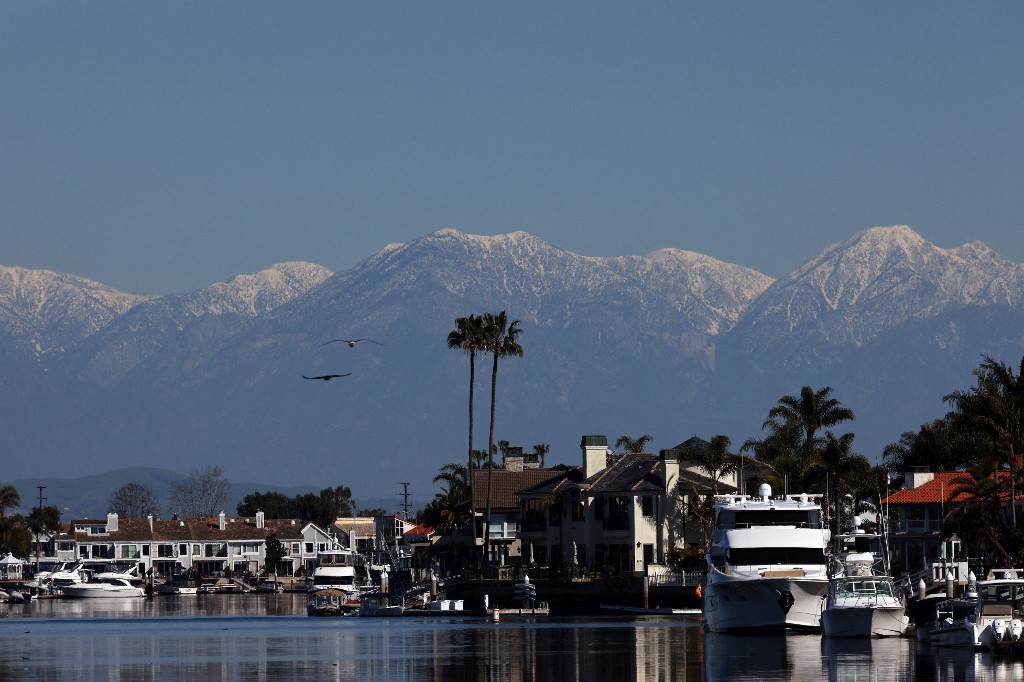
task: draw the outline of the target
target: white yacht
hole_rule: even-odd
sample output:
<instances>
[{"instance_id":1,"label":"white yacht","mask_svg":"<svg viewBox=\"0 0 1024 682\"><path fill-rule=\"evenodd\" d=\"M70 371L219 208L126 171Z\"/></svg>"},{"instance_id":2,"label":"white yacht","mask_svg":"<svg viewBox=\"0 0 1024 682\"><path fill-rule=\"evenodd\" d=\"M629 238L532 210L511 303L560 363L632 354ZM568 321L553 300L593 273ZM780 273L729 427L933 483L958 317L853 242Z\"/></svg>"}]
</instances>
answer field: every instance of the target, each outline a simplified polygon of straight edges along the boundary
<instances>
[{"instance_id":1,"label":"white yacht","mask_svg":"<svg viewBox=\"0 0 1024 682\"><path fill-rule=\"evenodd\" d=\"M62 596L69 598L127 598L144 597L146 592L140 587L134 586L128 580L121 578L111 578L102 580L94 580L66 586L60 589Z\"/></svg>"},{"instance_id":2,"label":"white yacht","mask_svg":"<svg viewBox=\"0 0 1024 682\"><path fill-rule=\"evenodd\" d=\"M928 642L933 646L967 647L976 650L1020 649L1024 644L1024 578L1020 577L1024 572L1006 569L992 572L992 578L977 582L977 602L973 613L959 621L949 617L941 619L930 632Z\"/></svg>"},{"instance_id":3,"label":"white yacht","mask_svg":"<svg viewBox=\"0 0 1024 682\"><path fill-rule=\"evenodd\" d=\"M730 495L717 497L711 548L706 556L708 580L703 590L705 626L712 632L762 631L776 629L819 630L822 606L828 588L827 555L830 533L821 523L820 495L803 494L772 498L770 485L761 484L758 496Z\"/></svg>"},{"instance_id":4,"label":"white yacht","mask_svg":"<svg viewBox=\"0 0 1024 682\"><path fill-rule=\"evenodd\" d=\"M854 517L854 532L837 538L825 608L822 614L822 633L827 637L874 637L903 636L909 627L909 622L904 601L896 591L889 567L888 557L883 534L867 533L860 529L860 518Z\"/></svg>"}]
</instances>

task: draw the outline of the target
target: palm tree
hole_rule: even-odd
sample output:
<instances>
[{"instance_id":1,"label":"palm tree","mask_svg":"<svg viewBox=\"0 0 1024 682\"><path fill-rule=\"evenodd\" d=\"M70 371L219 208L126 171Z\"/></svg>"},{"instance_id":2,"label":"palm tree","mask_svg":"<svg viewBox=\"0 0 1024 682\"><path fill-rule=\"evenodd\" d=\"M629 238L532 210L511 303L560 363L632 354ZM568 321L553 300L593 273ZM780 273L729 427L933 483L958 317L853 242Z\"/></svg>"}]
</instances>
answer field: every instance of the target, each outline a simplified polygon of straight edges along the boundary
<instances>
[{"instance_id":1,"label":"palm tree","mask_svg":"<svg viewBox=\"0 0 1024 682\"><path fill-rule=\"evenodd\" d=\"M496 314L488 312L483 315L483 350L490 353L493 359L491 389L490 421L488 445L489 470L488 468L486 503L485 553L489 555L490 546L489 539L491 515L494 442L495 410L496 400L496 381L499 359L507 357L521 357L525 354L517 339L523 331L518 320L509 321L505 310Z\"/></svg>"},{"instance_id":2,"label":"palm tree","mask_svg":"<svg viewBox=\"0 0 1024 682\"><path fill-rule=\"evenodd\" d=\"M7 484L5 485L0 485L0 517L4 517L7 509L19 506L21 502L19 493L14 486Z\"/></svg>"},{"instance_id":3,"label":"palm tree","mask_svg":"<svg viewBox=\"0 0 1024 682\"><path fill-rule=\"evenodd\" d=\"M544 469L545 463L545 458L546 454L550 451L550 444L536 444L533 448L539 459L540 468Z\"/></svg>"},{"instance_id":4,"label":"palm tree","mask_svg":"<svg viewBox=\"0 0 1024 682\"><path fill-rule=\"evenodd\" d=\"M870 466L865 457L852 453L852 445L855 434L849 433L836 438L831 432L826 432L820 452L812 466L812 470L816 470L824 473L826 495L831 498L834 517L834 536L838 536L840 532L841 511L840 502L842 494L840 482L842 478L862 469L870 470Z\"/></svg>"},{"instance_id":5,"label":"palm tree","mask_svg":"<svg viewBox=\"0 0 1024 682\"><path fill-rule=\"evenodd\" d=\"M990 439L992 450L992 459L989 463L993 470L1006 452L1010 469L1010 500L1012 525L1016 528L1015 477L1019 466L1018 453L1024 451L1024 370L1024 358L1022 358L1019 373L1015 376L1012 368L986 355L980 367L974 371L978 384L968 392L958 391L943 397L953 405L956 410L951 416L956 422L967 429L982 432Z\"/></svg>"},{"instance_id":6,"label":"palm tree","mask_svg":"<svg viewBox=\"0 0 1024 682\"><path fill-rule=\"evenodd\" d=\"M943 522L943 534L956 534L965 542L974 547L987 551L989 563L998 555L1000 565L1013 565L1013 542L1018 540L1006 526L1002 505L1007 492L1006 486L997 473L981 468L973 468L954 479L949 495L949 500L962 499L946 516Z\"/></svg>"},{"instance_id":7,"label":"palm tree","mask_svg":"<svg viewBox=\"0 0 1024 682\"><path fill-rule=\"evenodd\" d=\"M830 397L833 389L827 386L815 392L810 386L803 386L799 396L784 396L780 398L777 405L770 410L765 426L771 421L779 428L785 423L798 425L804 433L803 453L805 457L810 457L820 444L816 434L819 430L833 426L843 421L854 419L854 414L850 409L843 407L837 399Z\"/></svg>"},{"instance_id":8,"label":"palm tree","mask_svg":"<svg viewBox=\"0 0 1024 682\"><path fill-rule=\"evenodd\" d=\"M773 421L769 421L764 424L770 431L769 435L763 439L750 438L741 446L741 451L753 451L758 462L767 466L770 472L769 481L776 489L781 488L787 494L792 480L794 487L803 487L803 480L809 463L800 456L804 439L802 430L798 425L784 423L780 424Z\"/></svg>"},{"instance_id":9,"label":"palm tree","mask_svg":"<svg viewBox=\"0 0 1024 682\"><path fill-rule=\"evenodd\" d=\"M738 463L732 459L728 451L731 442L728 436L722 435L715 435L711 440L708 449L696 449L692 452L691 457L697 469L703 473L712 480L712 487L713 495L718 495L718 484L721 477L735 473L738 469Z\"/></svg>"},{"instance_id":10,"label":"palm tree","mask_svg":"<svg viewBox=\"0 0 1024 682\"><path fill-rule=\"evenodd\" d=\"M470 361L468 446L468 463L470 496L472 500L472 473L474 461L473 436L473 418L475 375L475 358L477 353L483 351L483 318L478 315L471 315L464 317L456 318L456 328L448 333L447 342L449 349L460 349L468 353Z\"/></svg>"},{"instance_id":11,"label":"palm tree","mask_svg":"<svg viewBox=\"0 0 1024 682\"><path fill-rule=\"evenodd\" d=\"M652 440L651 436L646 434L634 439L625 435L619 437L616 442L616 447L621 447L625 453L631 453L638 454L644 452L646 444Z\"/></svg>"}]
</instances>

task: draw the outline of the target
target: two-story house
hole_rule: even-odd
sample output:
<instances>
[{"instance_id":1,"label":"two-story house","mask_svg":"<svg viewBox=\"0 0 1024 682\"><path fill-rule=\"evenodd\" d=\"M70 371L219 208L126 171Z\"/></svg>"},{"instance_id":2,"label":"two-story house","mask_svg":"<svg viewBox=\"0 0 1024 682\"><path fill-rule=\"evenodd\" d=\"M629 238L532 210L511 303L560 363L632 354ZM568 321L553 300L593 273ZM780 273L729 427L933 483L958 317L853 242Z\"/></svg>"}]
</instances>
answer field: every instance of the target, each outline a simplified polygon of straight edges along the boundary
<instances>
[{"instance_id":1,"label":"two-story house","mask_svg":"<svg viewBox=\"0 0 1024 682\"><path fill-rule=\"evenodd\" d=\"M525 563L571 573L595 571L634 575L643 574L651 563L664 565L668 549L683 542L671 517L678 512L678 501L674 493L680 477L678 453L669 449L657 455L648 453L622 455L608 466L608 439L602 435L589 435L581 439L582 466L565 470L519 493L523 526L519 536L525 549Z\"/></svg>"},{"instance_id":2,"label":"two-story house","mask_svg":"<svg viewBox=\"0 0 1024 682\"><path fill-rule=\"evenodd\" d=\"M201 576L220 575L229 572L256 574L265 568L267 538L273 535L284 545L285 556L278 566L269 569L281 575L295 575L300 569L311 570L320 552L338 549L337 540L317 526L294 519L266 519L261 511L252 518L229 518L222 511L217 517L162 520L151 517L119 519L117 514L108 514L104 520L77 520L72 522L67 542L73 542L73 558L97 569L109 563L136 564L141 575L151 570L165 576L193 572Z\"/></svg>"}]
</instances>

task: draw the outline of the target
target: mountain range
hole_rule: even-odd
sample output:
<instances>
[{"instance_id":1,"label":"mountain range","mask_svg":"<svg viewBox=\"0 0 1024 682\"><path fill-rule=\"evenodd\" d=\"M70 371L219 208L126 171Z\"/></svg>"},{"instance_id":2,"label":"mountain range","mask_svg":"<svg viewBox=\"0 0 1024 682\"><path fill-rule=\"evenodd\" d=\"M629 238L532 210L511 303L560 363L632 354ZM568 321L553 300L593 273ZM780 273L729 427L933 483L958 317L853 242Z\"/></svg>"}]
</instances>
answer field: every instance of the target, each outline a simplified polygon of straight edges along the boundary
<instances>
[{"instance_id":1,"label":"mountain range","mask_svg":"<svg viewBox=\"0 0 1024 682\"><path fill-rule=\"evenodd\" d=\"M356 498L397 496L406 481L418 499L433 495L432 478L444 463L466 461L469 365L467 354L447 348L446 338L457 317L501 309L521 322L524 357L502 359L498 369L495 438L525 448L550 443L547 463L577 463L582 434L651 435L654 449L670 447L694 435L727 434L736 448L748 437L759 437L767 412L781 396L797 394L803 385L833 387L834 396L858 416L838 430L856 432L855 449L875 461L885 445L948 411L941 396L973 385L972 371L986 354L1013 365L1024 355L1024 269L976 241L949 250L935 246L906 226L872 228L830 247L780 280L702 254L669 248L645 256L591 257L566 252L522 231L486 238L445 228L406 244L391 244L344 273L309 263L283 263L184 295L156 297L121 291L69 274L0 266L0 422L4 435L2 480L47 476L78 477L126 467L151 467L181 471L218 463L232 480L272 480L284 486L348 485ZM491 360L477 358L474 448L487 448ZM324 343L337 338L372 338L380 344ZM332 381L306 381L302 375L348 374Z\"/></svg>"}]
</instances>

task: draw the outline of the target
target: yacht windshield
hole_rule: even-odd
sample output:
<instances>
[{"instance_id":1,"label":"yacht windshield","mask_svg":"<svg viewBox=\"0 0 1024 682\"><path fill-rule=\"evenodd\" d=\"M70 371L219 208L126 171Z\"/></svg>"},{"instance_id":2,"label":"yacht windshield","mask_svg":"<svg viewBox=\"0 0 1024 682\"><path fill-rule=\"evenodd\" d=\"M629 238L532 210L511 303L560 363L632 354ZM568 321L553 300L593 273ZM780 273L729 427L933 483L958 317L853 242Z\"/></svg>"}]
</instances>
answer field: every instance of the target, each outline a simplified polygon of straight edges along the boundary
<instances>
[{"instance_id":1,"label":"yacht windshield","mask_svg":"<svg viewBox=\"0 0 1024 682\"><path fill-rule=\"evenodd\" d=\"M822 549L782 547L784 548L754 548L746 549L730 548L729 553L729 563L734 566L771 565L812 565L825 563L825 557Z\"/></svg>"}]
</instances>

